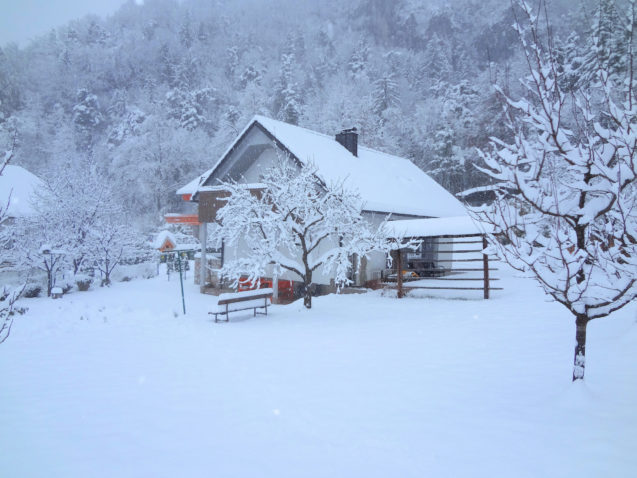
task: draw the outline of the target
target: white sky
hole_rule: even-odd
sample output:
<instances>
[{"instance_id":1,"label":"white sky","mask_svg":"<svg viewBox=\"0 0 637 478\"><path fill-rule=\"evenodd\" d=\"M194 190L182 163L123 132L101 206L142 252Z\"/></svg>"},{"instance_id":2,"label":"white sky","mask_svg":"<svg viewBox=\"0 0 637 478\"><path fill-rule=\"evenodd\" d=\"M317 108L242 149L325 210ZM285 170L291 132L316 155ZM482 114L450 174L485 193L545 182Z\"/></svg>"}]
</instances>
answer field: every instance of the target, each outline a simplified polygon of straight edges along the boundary
<instances>
[{"instance_id":1,"label":"white sky","mask_svg":"<svg viewBox=\"0 0 637 478\"><path fill-rule=\"evenodd\" d=\"M128 0L0 0L0 47L9 42L16 42L22 47L31 39L47 32L51 29L65 24L70 20L82 17L88 14L95 14L101 16L109 16ZM134 0L138 3L142 3L142 0Z\"/></svg>"}]
</instances>

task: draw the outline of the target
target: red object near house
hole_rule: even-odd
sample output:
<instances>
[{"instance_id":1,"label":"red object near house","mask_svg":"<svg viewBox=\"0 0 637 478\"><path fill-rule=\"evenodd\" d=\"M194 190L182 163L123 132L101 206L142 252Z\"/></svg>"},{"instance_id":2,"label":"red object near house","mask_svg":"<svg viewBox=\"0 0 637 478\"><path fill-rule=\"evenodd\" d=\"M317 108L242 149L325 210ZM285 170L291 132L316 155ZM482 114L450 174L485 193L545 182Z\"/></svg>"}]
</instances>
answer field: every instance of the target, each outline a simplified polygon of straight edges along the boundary
<instances>
[{"instance_id":1,"label":"red object near house","mask_svg":"<svg viewBox=\"0 0 637 478\"><path fill-rule=\"evenodd\" d=\"M176 245L169 239L167 238L158 249L162 252L170 251L174 249Z\"/></svg>"},{"instance_id":2,"label":"red object near house","mask_svg":"<svg viewBox=\"0 0 637 478\"><path fill-rule=\"evenodd\" d=\"M198 225L200 225L198 214L166 214L165 219L166 223L173 224Z\"/></svg>"},{"instance_id":3,"label":"red object near house","mask_svg":"<svg viewBox=\"0 0 637 478\"><path fill-rule=\"evenodd\" d=\"M259 288L273 288L273 280L269 278L260 278L254 283L246 278L241 278L239 281L238 292L240 292L257 289L257 284L259 284ZM280 299L291 300L294 298L294 290L292 281L279 279L278 282L278 295Z\"/></svg>"}]
</instances>

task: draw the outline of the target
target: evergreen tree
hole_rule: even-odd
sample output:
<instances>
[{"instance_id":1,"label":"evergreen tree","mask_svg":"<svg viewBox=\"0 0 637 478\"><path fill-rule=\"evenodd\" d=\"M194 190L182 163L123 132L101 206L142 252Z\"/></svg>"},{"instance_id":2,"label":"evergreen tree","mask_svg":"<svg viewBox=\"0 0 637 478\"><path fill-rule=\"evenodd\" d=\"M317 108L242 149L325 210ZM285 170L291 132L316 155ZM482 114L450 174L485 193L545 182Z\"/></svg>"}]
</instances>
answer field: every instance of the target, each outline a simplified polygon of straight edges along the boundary
<instances>
[{"instance_id":1,"label":"evergreen tree","mask_svg":"<svg viewBox=\"0 0 637 478\"><path fill-rule=\"evenodd\" d=\"M96 134L102 126L104 121L99 106L97 96L91 93L86 89L83 88L78 90L76 97L77 101L73 109L73 120L75 127L78 148L86 151L90 151L94 143Z\"/></svg>"},{"instance_id":2,"label":"evergreen tree","mask_svg":"<svg viewBox=\"0 0 637 478\"><path fill-rule=\"evenodd\" d=\"M351 73L352 77L358 77L365 73L367 66L369 55L369 48L367 44L364 39L361 39L355 49L348 63L348 68Z\"/></svg>"},{"instance_id":3,"label":"evergreen tree","mask_svg":"<svg viewBox=\"0 0 637 478\"><path fill-rule=\"evenodd\" d=\"M275 96L274 109L279 120L293 124L298 124L301 114L301 98L299 92L299 88L294 78L296 65L294 53L282 54L280 75L275 92Z\"/></svg>"},{"instance_id":4,"label":"evergreen tree","mask_svg":"<svg viewBox=\"0 0 637 478\"><path fill-rule=\"evenodd\" d=\"M587 52L582 58L581 64L576 71L580 79L578 86L586 86L596 80L596 73L601 68L609 73L613 81L622 82L626 75L630 66L628 62L629 57L628 50L632 36L632 23L628 25L624 20L624 16L620 14L615 0L600 0L595 12L588 41Z\"/></svg>"},{"instance_id":5,"label":"evergreen tree","mask_svg":"<svg viewBox=\"0 0 637 478\"><path fill-rule=\"evenodd\" d=\"M393 74L389 73L382 76L374 82L373 89L373 111L378 117L382 118L383 115L388 109L400 106L400 99L398 89L398 85Z\"/></svg>"},{"instance_id":6,"label":"evergreen tree","mask_svg":"<svg viewBox=\"0 0 637 478\"><path fill-rule=\"evenodd\" d=\"M257 68L252 65L248 65L244 70L240 76L239 82L242 89L245 89L250 83L254 83L258 85L261 84L262 78L261 74Z\"/></svg>"},{"instance_id":7,"label":"evergreen tree","mask_svg":"<svg viewBox=\"0 0 637 478\"><path fill-rule=\"evenodd\" d=\"M239 50L236 46L232 46L226 50L226 56L225 75L229 80L234 81L234 77L237 67L239 63Z\"/></svg>"},{"instance_id":8,"label":"evergreen tree","mask_svg":"<svg viewBox=\"0 0 637 478\"><path fill-rule=\"evenodd\" d=\"M190 15L187 13L184 18L180 27L179 32L180 43L184 48L189 49L191 48L193 41L192 33L191 32L191 28Z\"/></svg>"},{"instance_id":9,"label":"evergreen tree","mask_svg":"<svg viewBox=\"0 0 637 478\"><path fill-rule=\"evenodd\" d=\"M451 61L452 55L452 49L449 44L436 34L434 34L427 44L425 52L425 58L420 72L423 77L428 78L430 83L437 81L449 81L453 70Z\"/></svg>"},{"instance_id":10,"label":"evergreen tree","mask_svg":"<svg viewBox=\"0 0 637 478\"><path fill-rule=\"evenodd\" d=\"M160 69L160 77L162 82L170 86L174 86L175 82L175 62L173 57L170 51L168 44L162 43L160 50L160 57L159 61Z\"/></svg>"}]
</instances>

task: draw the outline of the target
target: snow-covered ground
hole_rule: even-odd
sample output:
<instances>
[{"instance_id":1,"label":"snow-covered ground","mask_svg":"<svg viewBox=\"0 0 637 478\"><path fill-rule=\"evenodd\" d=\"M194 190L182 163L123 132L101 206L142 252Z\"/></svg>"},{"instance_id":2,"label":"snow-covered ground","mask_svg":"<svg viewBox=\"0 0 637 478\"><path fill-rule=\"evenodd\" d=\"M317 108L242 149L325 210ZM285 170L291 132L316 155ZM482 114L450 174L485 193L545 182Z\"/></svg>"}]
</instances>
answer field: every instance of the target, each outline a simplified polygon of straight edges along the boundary
<instances>
[{"instance_id":1,"label":"snow-covered ground","mask_svg":"<svg viewBox=\"0 0 637 478\"><path fill-rule=\"evenodd\" d=\"M232 313L230 323L213 324L206 312L215 298L199 295L189 279L186 289L188 314L182 317L178 281L159 278L114 284L111 288L69 294L60 300L40 299L23 300L30 312L16 319L11 336L0 349L0 477L424 477L634 477L637 470L637 305L589 325L586 383L570 383L574 325L559 305L549 303L530 281L511 278L501 281L505 289L492 300L396 299L376 293L315 298L313 310L305 311L299 303L271 307L269 316L252 318L252 312Z\"/></svg>"}]
</instances>

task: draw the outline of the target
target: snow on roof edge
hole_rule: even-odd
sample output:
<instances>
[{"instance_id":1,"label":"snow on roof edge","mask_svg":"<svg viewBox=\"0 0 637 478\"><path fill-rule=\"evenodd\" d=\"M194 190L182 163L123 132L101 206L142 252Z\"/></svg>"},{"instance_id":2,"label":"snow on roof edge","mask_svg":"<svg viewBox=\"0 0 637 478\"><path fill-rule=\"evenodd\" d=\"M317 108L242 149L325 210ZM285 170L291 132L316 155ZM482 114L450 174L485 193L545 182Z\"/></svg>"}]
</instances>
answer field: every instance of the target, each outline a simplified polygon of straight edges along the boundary
<instances>
[{"instance_id":1,"label":"snow on roof edge","mask_svg":"<svg viewBox=\"0 0 637 478\"><path fill-rule=\"evenodd\" d=\"M485 230L484 225L476 221L469 215L459 216L421 219L412 219L391 221L387 223L387 237L404 237L408 238L423 237L432 237L448 235L459 235L484 234Z\"/></svg>"}]
</instances>

